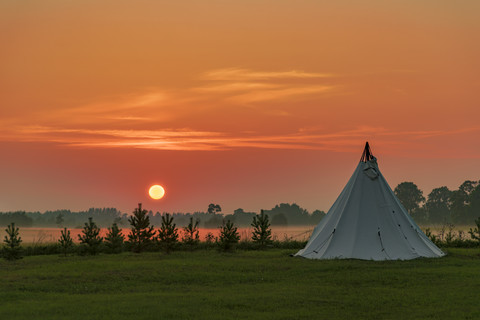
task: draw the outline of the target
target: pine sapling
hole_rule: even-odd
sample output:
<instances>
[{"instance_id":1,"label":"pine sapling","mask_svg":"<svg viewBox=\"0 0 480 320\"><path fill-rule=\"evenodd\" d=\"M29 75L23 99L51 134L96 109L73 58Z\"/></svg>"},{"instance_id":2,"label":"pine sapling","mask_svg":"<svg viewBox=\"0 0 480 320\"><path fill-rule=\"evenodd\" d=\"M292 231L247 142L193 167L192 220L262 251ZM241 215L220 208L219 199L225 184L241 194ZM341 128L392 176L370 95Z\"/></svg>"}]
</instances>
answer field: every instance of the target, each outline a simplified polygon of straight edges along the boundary
<instances>
[{"instance_id":1,"label":"pine sapling","mask_svg":"<svg viewBox=\"0 0 480 320\"><path fill-rule=\"evenodd\" d=\"M7 234L4 239L5 245L3 249L3 255L5 259L10 260L14 260L21 259L21 252L22 250L20 244L22 241L19 235L19 227L16 228L14 223L11 223L5 230Z\"/></svg>"},{"instance_id":2,"label":"pine sapling","mask_svg":"<svg viewBox=\"0 0 480 320\"><path fill-rule=\"evenodd\" d=\"M174 222L173 224L173 218L167 212L162 218L162 222L161 227L158 231L158 236L157 240L164 251L168 254L174 247L178 241L178 231Z\"/></svg>"},{"instance_id":3,"label":"pine sapling","mask_svg":"<svg viewBox=\"0 0 480 320\"><path fill-rule=\"evenodd\" d=\"M117 223L113 223L112 227L107 229L109 230L108 231L105 238L105 244L109 251L109 252L114 253L118 253L122 251L122 249L125 238L121 231L118 227Z\"/></svg>"},{"instance_id":4,"label":"pine sapling","mask_svg":"<svg viewBox=\"0 0 480 320\"><path fill-rule=\"evenodd\" d=\"M199 233L198 226L199 222L197 219L194 223L193 218L194 217L190 217L190 221L188 225L187 226L183 228L183 233L182 242L192 247L199 243L200 239L199 238Z\"/></svg>"},{"instance_id":5,"label":"pine sapling","mask_svg":"<svg viewBox=\"0 0 480 320\"><path fill-rule=\"evenodd\" d=\"M220 235L217 241L218 241L219 247L224 251L226 251L233 250L236 244L239 242L240 238L239 234L236 227L234 225L229 219L226 223L225 220L220 228Z\"/></svg>"},{"instance_id":6,"label":"pine sapling","mask_svg":"<svg viewBox=\"0 0 480 320\"><path fill-rule=\"evenodd\" d=\"M99 248L103 240L103 238L99 236L100 232L100 229L93 220L93 218L89 216L89 222L83 227L82 234L78 235L79 240L81 244L86 245L87 250L90 254L95 255L99 252Z\"/></svg>"},{"instance_id":7,"label":"pine sapling","mask_svg":"<svg viewBox=\"0 0 480 320\"><path fill-rule=\"evenodd\" d=\"M131 226L131 230L128 236L129 239L128 242L130 245L133 252L139 253L145 250L152 245L153 240L155 235L154 227L150 224L149 218L147 214L147 210L142 209L142 205L143 204L139 203L137 208L134 210L133 215L128 220Z\"/></svg>"},{"instance_id":8,"label":"pine sapling","mask_svg":"<svg viewBox=\"0 0 480 320\"><path fill-rule=\"evenodd\" d=\"M214 242L215 241L215 237L213 233L212 232L208 232L205 238L205 241L208 246L211 246Z\"/></svg>"},{"instance_id":9,"label":"pine sapling","mask_svg":"<svg viewBox=\"0 0 480 320\"><path fill-rule=\"evenodd\" d=\"M260 214L253 217L253 221L251 225L254 229L252 235L252 241L257 244L262 248L271 243L272 243L272 238L269 219L268 215L266 215L262 209Z\"/></svg>"},{"instance_id":10,"label":"pine sapling","mask_svg":"<svg viewBox=\"0 0 480 320\"><path fill-rule=\"evenodd\" d=\"M69 230L65 227L62 231L61 229L61 235L59 241L58 241L61 251L66 258L67 254L73 246L73 239L71 238L71 234Z\"/></svg>"}]
</instances>

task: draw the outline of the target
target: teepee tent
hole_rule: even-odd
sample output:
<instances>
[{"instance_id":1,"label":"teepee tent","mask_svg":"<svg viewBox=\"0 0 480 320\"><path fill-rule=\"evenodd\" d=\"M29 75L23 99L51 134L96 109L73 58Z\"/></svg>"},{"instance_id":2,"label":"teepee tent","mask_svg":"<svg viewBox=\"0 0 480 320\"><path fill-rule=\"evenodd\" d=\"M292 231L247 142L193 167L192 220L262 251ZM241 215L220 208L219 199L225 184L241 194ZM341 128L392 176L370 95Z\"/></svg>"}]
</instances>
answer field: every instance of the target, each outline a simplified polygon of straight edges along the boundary
<instances>
[{"instance_id":1,"label":"teepee tent","mask_svg":"<svg viewBox=\"0 0 480 320\"><path fill-rule=\"evenodd\" d=\"M344 259L385 260L406 260L421 257L441 257L445 254L434 244L427 237L416 224L402 205L389 186L378 167L376 159L372 154L368 142L367 142L359 164L345 187L331 208L314 230L305 248L301 250L295 255L311 259Z\"/></svg>"}]
</instances>

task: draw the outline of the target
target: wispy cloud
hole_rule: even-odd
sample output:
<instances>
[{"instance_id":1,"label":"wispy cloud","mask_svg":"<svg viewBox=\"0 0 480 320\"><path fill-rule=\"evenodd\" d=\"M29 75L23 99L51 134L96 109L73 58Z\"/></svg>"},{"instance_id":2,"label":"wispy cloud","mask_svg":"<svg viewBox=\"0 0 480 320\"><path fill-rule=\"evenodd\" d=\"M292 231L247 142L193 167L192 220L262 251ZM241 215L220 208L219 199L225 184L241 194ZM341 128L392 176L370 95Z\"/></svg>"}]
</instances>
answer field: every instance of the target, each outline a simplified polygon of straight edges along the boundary
<instances>
[{"instance_id":1,"label":"wispy cloud","mask_svg":"<svg viewBox=\"0 0 480 320\"><path fill-rule=\"evenodd\" d=\"M325 82L328 78L334 77L334 74L308 72L295 70L285 71L255 71L247 69L237 68L227 68L206 72L203 77L204 83L201 87L194 88L194 91L205 94L215 94L229 104L259 104L270 101L280 101L324 94L334 89L334 86Z\"/></svg>"},{"instance_id":2,"label":"wispy cloud","mask_svg":"<svg viewBox=\"0 0 480 320\"><path fill-rule=\"evenodd\" d=\"M208 151L217 150L228 150L240 148L248 148L298 150L325 150L339 152L349 152L356 151L359 145L363 144L365 137L374 136L376 140L386 144L405 145L419 139L427 139L437 136L449 136L480 131L480 127L467 128L461 130L427 131L394 131L381 127L360 127L352 130L333 132L322 132L315 128L303 129L291 134L268 135L252 132L234 133L192 130L188 129L138 130L118 130L70 129L50 127L34 126L17 128L17 136L19 141L39 142L48 142L73 147L106 148L136 148L156 150Z\"/></svg>"},{"instance_id":3,"label":"wispy cloud","mask_svg":"<svg viewBox=\"0 0 480 320\"><path fill-rule=\"evenodd\" d=\"M231 101L237 103L249 103L266 101L277 100L283 100L296 97L303 96L307 96L315 94L320 94L325 93L334 89L334 86L325 86L319 85L317 86L309 86L287 87L280 88L273 90L258 90L252 91L237 95L233 95L226 100Z\"/></svg>"},{"instance_id":4,"label":"wispy cloud","mask_svg":"<svg viewBox=\"0 0 480 320\"><path fill-rule=\"evenodd\" d=\"M285 71L255 71L247 69L239 68L226 68L224 69L220 69L209 71L204 74L204 79L209 80L232 81L249 81L254 80L281 79L301 78L305 79L318 78L326 78L333 77L333 74L323 73L315 73L295 70Z\"/></svg>"}]
</instances>

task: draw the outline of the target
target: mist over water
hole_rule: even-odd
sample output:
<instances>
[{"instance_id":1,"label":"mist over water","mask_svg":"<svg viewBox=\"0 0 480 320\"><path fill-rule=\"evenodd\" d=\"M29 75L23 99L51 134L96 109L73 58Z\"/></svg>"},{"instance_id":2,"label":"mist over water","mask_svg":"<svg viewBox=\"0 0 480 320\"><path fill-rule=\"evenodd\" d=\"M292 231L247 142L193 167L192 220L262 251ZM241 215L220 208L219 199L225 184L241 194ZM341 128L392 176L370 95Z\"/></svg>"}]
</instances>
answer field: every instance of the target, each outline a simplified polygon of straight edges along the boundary
<instances>
[{"instance_id":1,"label":"mist over water","mask_svg":"<svg viewBox=\"0 0 480 320\"><path fill-rule=\"evenodd\" d=\"M40 228L36 227L28 228L23 227L19 230L23 243L31 243L35 244L50 243L58 241L62 228ZM272 239L282 241L287 239L292 240L305 241L309 239L314 227L315 226L311 226L272 227ZM199 228L200 241L205 241L206 234L211 233L216 237L220 234L219 228ZM247 240L251 238L253 228L249 227L245 227L243 228L238 228L241 240ZM78 242L78 235L82 232L82 228L68 228L75 243ZM122 228L122 233L127 237L130 231L130 228ZM107 228L101 228L100 236L104 237L108 231ZM179 227L178 231L179 235L179 239L181 239L183 234L183 229ZM3 239L6 234L5 230L1 229L0 232L0 237Z\"/></svg>"}]
</instances>

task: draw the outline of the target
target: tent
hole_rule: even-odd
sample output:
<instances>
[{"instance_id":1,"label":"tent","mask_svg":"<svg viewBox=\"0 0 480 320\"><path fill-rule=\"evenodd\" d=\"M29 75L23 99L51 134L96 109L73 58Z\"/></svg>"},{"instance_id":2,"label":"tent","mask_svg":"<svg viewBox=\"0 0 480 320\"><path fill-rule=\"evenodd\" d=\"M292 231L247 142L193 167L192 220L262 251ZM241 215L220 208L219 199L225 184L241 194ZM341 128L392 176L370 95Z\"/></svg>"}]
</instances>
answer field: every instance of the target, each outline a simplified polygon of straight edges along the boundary
<instances>
[{"instance_id":1,"label":"tent","mask_svg":"<svg viewBox=\"0 0 480 320\"><path fill-rule=\"evenodd\" d=\"M368 142L367 142L360 161L352 176L327 214L315 228L305 248L294 255L312 259L348 259L381 260L407 260L422 257L440 257L445 255L422 231L416 224L402 205L379 170L376 159L372 154Z\"/></svg>"}]
</instances>

